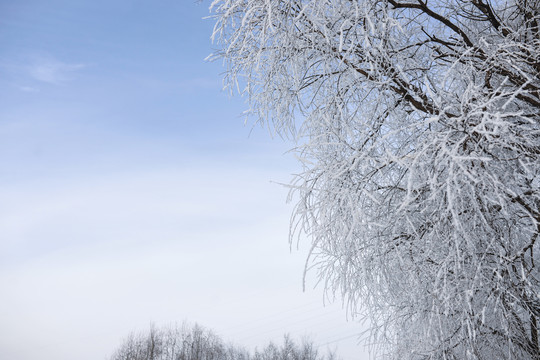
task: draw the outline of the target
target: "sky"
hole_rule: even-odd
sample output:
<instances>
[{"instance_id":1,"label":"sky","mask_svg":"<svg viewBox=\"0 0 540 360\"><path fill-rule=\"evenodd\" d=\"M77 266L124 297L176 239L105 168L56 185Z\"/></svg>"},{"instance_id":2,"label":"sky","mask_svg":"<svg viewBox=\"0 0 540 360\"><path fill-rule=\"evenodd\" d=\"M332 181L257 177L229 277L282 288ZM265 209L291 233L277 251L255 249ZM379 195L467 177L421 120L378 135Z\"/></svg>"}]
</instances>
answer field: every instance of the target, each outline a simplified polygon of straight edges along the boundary
<instances>
[{"instance_id":1,"label":"sky","mask_svg":"<svg viewBox=\"0 0 540 360\"><path fill-rule=\"evenodd\" d=\"M213 51L210 39L213 23L207 17L210 3L187 0L47 0L0 1L0 358L14 360L48 359L61 360L107 360L130 332L188 321L209 328L225 340L250 348L263 346L270 341L280 342L286 332L294 338L309 337L324 351L334 348L344 360L367 359L367 351L355 340L364 327L348 318L339 298L326 300L310 274L304 292L302 281L308 242L290 248L288 241L289 222L293 204L286 204L290 176L301 168L289 151L295 144L272 136L267 129L245 121L241 114L247 107L246 100L222 90L223 65L203 61Z\"/></svg>"}]
</instances>

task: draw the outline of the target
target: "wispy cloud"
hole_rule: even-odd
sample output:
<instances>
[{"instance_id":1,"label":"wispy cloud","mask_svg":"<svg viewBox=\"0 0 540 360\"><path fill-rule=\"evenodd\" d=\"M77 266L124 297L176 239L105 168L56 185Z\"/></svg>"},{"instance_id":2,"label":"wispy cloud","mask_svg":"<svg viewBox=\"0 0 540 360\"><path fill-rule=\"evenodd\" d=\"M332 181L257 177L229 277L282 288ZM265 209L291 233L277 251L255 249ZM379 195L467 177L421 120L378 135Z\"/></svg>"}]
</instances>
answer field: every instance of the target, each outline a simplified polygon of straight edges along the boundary
<instances>
[{"instance_id":1,"label":"wispy cloud","mask_svg":"<svg viewBox=\"0 0 540 360\"><path fill-rule=\"evenodd\" d=\"M33 61L27 68L28 75L33 79L42 82L56 85L64 83L72 79L74 75L74 73L86 67L86 64L76 63L66 63L51 57L40 58Z\"/></svg>"},{"instance_id":2,"label":"wispy cloud","mask_svg":"<svg viewBox=\"0 0 540 360\"><path fill-rule=\"evenodd\" d=\"M31 86L17 86L18 89L24 92L33 93L41 91L39 89L39 88Z\"/></svg>"},{"instance_id":3,"label":"wispy cloud","mask_svg":"<svg viewBox=\"0 0 540 360\"><path fill-rule=\"evenodd\" d=\"M74 79L77 73L88 67L88 64L80 63L73 63L62 61L50 55L44 55L24 56L19 59L0 59L0 78L4 78L9 83L20 91L30 93L39 92L42 85L62 85L67 83Z\"/></svg>"}]
</instances>

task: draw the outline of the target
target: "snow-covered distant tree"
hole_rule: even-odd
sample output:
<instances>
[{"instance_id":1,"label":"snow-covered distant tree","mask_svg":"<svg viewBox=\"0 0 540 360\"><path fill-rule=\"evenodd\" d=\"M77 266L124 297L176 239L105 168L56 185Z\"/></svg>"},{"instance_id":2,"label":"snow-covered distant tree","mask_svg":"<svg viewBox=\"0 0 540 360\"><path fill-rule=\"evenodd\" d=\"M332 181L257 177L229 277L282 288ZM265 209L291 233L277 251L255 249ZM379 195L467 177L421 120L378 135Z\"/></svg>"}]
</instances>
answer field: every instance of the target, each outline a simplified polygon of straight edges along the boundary
<instances>
[{"instance_id":1,"label":"snow-covered distant tree","mask_svg":"<svg viewBox=\"0 0 540 360\"><path fill-rule=\"evenodd\" d=\"M318 347L314 343L307 339L305 339L300 343L295 342L290 336L286 334L281 345L277 345L271 342L265 347L259 350L257 348L249 360L339 360L335 353L329 351L327 354L323 354L318 351Z\"/></svg>"},{"instance_id":2,"label":"snow-covered distant tree","mask_svg":"<svg viewBox=\"0 0 540 360\"><path fill-rule=\"evenodd\" d=\"M319 352L316 345L311 341L306 339L300 343L294 341L289 335L285 335L283 345L277 345L271 342L262 349L251 352L242 347L225 343L221 338L211 331L196 324L191 326L185 323L181 327L157 328L152 326L148 332L136 334L132 333L126 338L110 358L110 360L338 360L337 356L331 352L324 354Z\"/></svg>"},{"instance_id":3,"label":"snow-covered distant tree","mask_svg":"<svg viewBox=\"0 0 540 360\"><path fill-rule=\"evenodd\" d=\"M329 290L345 297L354 315L369 316L372 326L372 342L384 357L402 359L539 359L540 282L540 0L215 0L211 7L216 19L214 38L220 48L214 55L227 63L225 82L250 98L250 114L280 134L296 138L303 170L291 184L298 199L292 222L293 235L305 232L313 242L310 266L317 270Z\"/></svg>"},{"instance_id":4,"label":"snow-covered distant tree","mask_svg":"<svg viewBox=\"0 0 540 360\"><path fill-rule=\"evenodd\" d=\"M226 344L213 332L198 325L189 325L185 323L180 327L174 327L159 329L152 326L149 332L137 334L132 333L128 336L110 358L110 360L249 360L249 353L244 349L230 344Z\"/></svg>"}]
</instances>

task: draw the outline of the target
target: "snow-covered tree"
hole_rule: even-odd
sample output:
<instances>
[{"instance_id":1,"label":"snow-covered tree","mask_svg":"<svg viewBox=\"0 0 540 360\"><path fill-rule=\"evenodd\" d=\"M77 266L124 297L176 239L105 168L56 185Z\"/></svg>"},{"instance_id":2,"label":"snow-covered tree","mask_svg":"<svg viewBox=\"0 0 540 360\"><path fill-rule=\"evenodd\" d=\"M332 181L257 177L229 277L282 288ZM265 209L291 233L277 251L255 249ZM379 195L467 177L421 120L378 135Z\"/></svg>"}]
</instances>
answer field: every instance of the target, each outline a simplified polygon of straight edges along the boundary
<instances>
[{"instance_id":1,"label":"snow-covered tree","mask_svg":"<svg viewBox=\"0 0 540 360\"><path fill-rule=\"evenodd\" d=\"M224 59L227 67L225 83L249 97L249 114L283 136L294 137L303 169L291 185L298 200L293 217L292 237L305 232L312 241L310 268L315 268L330 291L346 299L352 314L370 317L372 345L384 357L402 359L539 359L540 293L540 92L540 0L215 0L211 6L216 22L213 36L219 48L213 57Z\"/></svg>"},{"instance_id":2,"label":"snow-covered tree","mask_svg":"<svg viewBox=\"0 0 540 360\"><path fill-rule=\"evenodd\" d=\"M337 356L331 352L324 354L319 352L316 345L311 341L306 339L299 343L294 341L289 335L285 335L283 345L277 345L271 342L260 350L256 349L252 352L231 343L227 344L213 332L198 325L189 325L185 322L181 327L157 328L152 326L149 331L137 334L133 333L126 338L110 358L110 360L338 360Z\"/></svg>"},{"instance_id":3,"label":"snow-covered tree","mask_svg":"<svg viewBox=\"0 0 540 360\"><path fill-rule=\"evenodd\" d=\"M112 360L249 360L249 353L244 349L230 344L226 344L214 333L196 324L191 326L185 323L180 327L174 326L174 327L158 329L152 326L148 332L137 334L133 333L128 336L110 358Z\"/></svg>"}]
</instances>

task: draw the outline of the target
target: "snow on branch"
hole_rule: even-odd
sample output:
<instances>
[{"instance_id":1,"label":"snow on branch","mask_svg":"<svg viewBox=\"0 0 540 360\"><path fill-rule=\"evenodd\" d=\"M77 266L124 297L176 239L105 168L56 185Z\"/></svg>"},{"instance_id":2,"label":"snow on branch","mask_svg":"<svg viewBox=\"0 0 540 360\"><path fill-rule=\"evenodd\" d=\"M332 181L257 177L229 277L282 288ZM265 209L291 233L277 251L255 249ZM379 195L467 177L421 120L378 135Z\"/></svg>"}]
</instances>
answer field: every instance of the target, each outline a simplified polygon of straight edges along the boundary
<instances>
[{"instance_id":1,"label":"snow on branch","mask_svg":"<svg viewBox=\"0 0 540 360\"><path fill-rule=\"evenodd\" d=\"M540 196L540 1L372 0L215 0L211 7L216 20L214 39L219 47L215 57L224 59L227 67L225 83L250 98L251 117L272 127L281 135L294 137L303 169L290 186L298 201L293 217L292 238L305 232L313 242L310 267L314 267L330 291L344 296L353 315L368 316L372 323L371 341L384 357L402 359L537 359L539 354L540 276L539 272Z\"/></svg>"}]
</instances>

